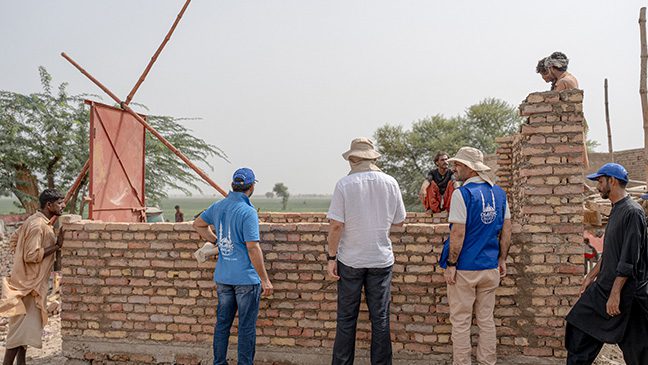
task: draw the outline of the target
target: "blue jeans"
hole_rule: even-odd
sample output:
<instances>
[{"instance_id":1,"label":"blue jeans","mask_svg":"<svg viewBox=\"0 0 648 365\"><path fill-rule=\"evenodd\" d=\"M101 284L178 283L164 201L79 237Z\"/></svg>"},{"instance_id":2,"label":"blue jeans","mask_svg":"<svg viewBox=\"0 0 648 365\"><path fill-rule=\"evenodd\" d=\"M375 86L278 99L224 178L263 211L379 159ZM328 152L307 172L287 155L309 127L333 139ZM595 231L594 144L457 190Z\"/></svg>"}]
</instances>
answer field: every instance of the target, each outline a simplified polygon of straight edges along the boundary
<instances>
[{"instance_id":1,"label":"blue jeans","mask_svg":"<svg viewBox=\"0 0 648 365\"><path fill-rule=\"evenodd\" d=\"M337 323L332 360L332 365L350 365L354 363L355 352L356 330L363 286L371 322L371 341L370 360L372 365L392 365L392 347L390 335L390 309L392 270L393 266L382 268L355 268L347 266L338 261L337 266L340 278L338 282L337 317Z\"/></svg>"},{"instance_id":2,"label":"blue jeans","mask_svg":"<svg viewBox=\"0 0 648 365\"><path fill-rule=\"evenodd\" d=\"M239 314L238 331L238 365L252 365L255 353L256 333L256 323L259 310L259 306L261 293L261 288L260 284L252 285L229 285L217 283L217 293L218 297L217 314L217 321L215 327L213 341L214 365L227 365L227 358L228 342L230 334L230 330L238 309Z\"/></svg>"}]
</instances>

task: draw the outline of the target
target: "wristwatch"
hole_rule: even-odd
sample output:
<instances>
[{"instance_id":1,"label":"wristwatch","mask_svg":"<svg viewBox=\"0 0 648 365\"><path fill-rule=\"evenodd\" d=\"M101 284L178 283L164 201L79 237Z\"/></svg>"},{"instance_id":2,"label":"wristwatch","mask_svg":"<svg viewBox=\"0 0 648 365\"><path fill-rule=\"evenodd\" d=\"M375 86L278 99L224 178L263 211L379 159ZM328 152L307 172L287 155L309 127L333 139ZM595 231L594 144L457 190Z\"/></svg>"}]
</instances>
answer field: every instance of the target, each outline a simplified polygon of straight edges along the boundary
<instances>
[{"instance_id":1,"label":"wristwatch","mask_svg":"<svg viewBox=\"0 0 648 365\"><path fill-rule=\"evenodd\" d=\"M457 263L458 262L454 261L447 260L446 264L447 264L448 267L456 267Z\"/></svg>"},{"instance_id":2,"label":"wristwatch","mask_svg":"<svg viewBox=\"0 0 648 365\"><path fill-rule=\"evenodd\" d=\"M327 261L335 261L337 259L337 255L334 255L332 256L327 253Z\"/></svg>"}]
</instances>

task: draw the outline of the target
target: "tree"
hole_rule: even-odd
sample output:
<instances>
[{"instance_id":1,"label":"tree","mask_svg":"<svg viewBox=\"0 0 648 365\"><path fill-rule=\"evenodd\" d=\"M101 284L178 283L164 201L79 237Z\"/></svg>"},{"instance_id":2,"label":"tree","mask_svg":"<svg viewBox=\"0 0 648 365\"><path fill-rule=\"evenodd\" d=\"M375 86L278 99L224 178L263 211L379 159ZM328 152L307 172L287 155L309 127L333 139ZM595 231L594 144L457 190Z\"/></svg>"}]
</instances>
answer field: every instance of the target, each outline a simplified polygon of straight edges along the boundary
<instances>
[{"instance_id":1,"label":"tree","mask_svg":"<svg viewBox=\"0 0 648 365\"><path fill-rule=\"evenodd\" d=\"M273 186L273 191L276 195L277 196L282 198L282 210L286 210L288 201L290 195L288 191L288 188L282 183L276 183L274 187Z\"/></svg>"},{"instance_id":2,"label":"tree","mask_svg":"<svg viewBox=\"0 0 648 365\"><path fill-rule=\"evenodd\" d=\"M495 138L516 131L522 121L515 108L500 100L494 99L486 99L468 108L464 115L447 118L442 115L437 115L419 120L412 124L411 130L406 130L401 126L384 125L377 130L374 136L377 142L378 149L382 156L378 162L383 171L395 177L400 185L405 203L409 209L421 209L418 194L421 184L428 171L434 167L433 158L438 151L445 151L452 156L461 146L470 146L478 148L486 154L496 152Z\"/></svg>"},{"instance_id":3,"label":"tree","mask_svg":"<svg viewBox=\"0 0 648 365\"><path fill-rule=\"evenodd\" d=\"M0 193L13 193L28 214L38 210L37 198L42 188L56 188L65 194L89 157L89 111L83 102L84 95L68 96L66 82L58 86L57 93L52 93L51 76L44 67L38 67L43 91L27 95L6 91L0 91ZM167 188L174 188L189 194L189 188L196 188L196 175L180 160L156 139L147 133L145 166L146 170L145 184L147 199L154 202L165 196ZM211 166L208 161L211 156L226 157L220 149L193 136L180 123L182 119L165 116L150 116L148 122L192 160ZM80 205L79 192L87 188L87 176L68 204L68 212L77 212Z\"/></svg>"},{"instance_id":4,"label":"tree","mask_svg":"<svg viewBox=\"0 0 648 365\"><path fill-rule=\"evenodd\" d=\"M505 102L494 98L487 98L479 103L469 107L466 111L464 122L462 128L464 133L468 139L467 145L476 147L488 154L495 152L497 147L495 141L495 137L515 133L522 122L518 110Z\"/></svg>"},{"instance_id":5,"label":"tree","mask_svg":"<svg viewBox=\"0 0 648 365\"><path fill-rule=\"evenodd\" d=\"M265 195L266 198L270 199L274 198L275 194L272 192L266 192Z\"/></svg>"}]
</instances>

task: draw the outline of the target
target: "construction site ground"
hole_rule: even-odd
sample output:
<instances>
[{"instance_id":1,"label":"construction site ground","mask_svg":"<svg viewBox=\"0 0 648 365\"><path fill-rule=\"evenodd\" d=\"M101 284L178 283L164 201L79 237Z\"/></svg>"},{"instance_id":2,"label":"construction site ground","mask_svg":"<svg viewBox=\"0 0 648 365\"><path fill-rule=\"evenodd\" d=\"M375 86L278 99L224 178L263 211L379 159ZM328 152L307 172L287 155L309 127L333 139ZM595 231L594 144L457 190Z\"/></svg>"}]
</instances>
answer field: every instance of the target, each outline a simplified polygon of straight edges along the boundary
<instances>
[{"instance_id":1,"label":"construction site ground","mask_svg":"<svg viewBox=\"0 0 648 365\"><path fill-rule=\"evenodd\" d=\"M47 326L45 327L43 335L43 349L37 349L29 348L27 354L27 364L32 365L65 365L66 359L62 354L61 343L62 345L60 330L60 315L51 316ZM605 345L594 365L625 365L621 352L616 345ZM0 334L0 346L0 357L3 358L5 352L4 343L6 332L6 318L1 319L3 325ZM276 365L268 363L257 363L257 365Z\"/></svg>"}]
</instances>

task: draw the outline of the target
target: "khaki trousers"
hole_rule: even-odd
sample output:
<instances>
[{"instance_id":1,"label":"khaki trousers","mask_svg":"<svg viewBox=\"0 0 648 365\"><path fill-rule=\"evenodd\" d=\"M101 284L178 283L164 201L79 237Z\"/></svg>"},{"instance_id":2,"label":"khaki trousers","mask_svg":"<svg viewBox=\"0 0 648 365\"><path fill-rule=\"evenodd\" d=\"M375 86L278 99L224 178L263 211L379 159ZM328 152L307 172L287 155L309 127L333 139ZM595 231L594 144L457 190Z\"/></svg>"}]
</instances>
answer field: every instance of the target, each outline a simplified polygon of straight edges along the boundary
<instances>
[{"instance_id":1,"label":"khaki trousers","mask_svg":"<svg viewBox=\"0 0 648 365\"><path fill-rule=\"evenodd\" d=\"M471 365L471 341L470 332L472 321L473 309L475 314L476 323L479 328L479 336L476 357L479 364L492 365L496 364L496 329L493 315L495 303L495 290L499 285L500 279L498 269L476 271L457 270L456 283L447 287L450 316L450 321L452 325L453 365Z\"/></svg>"}]
</instances>

